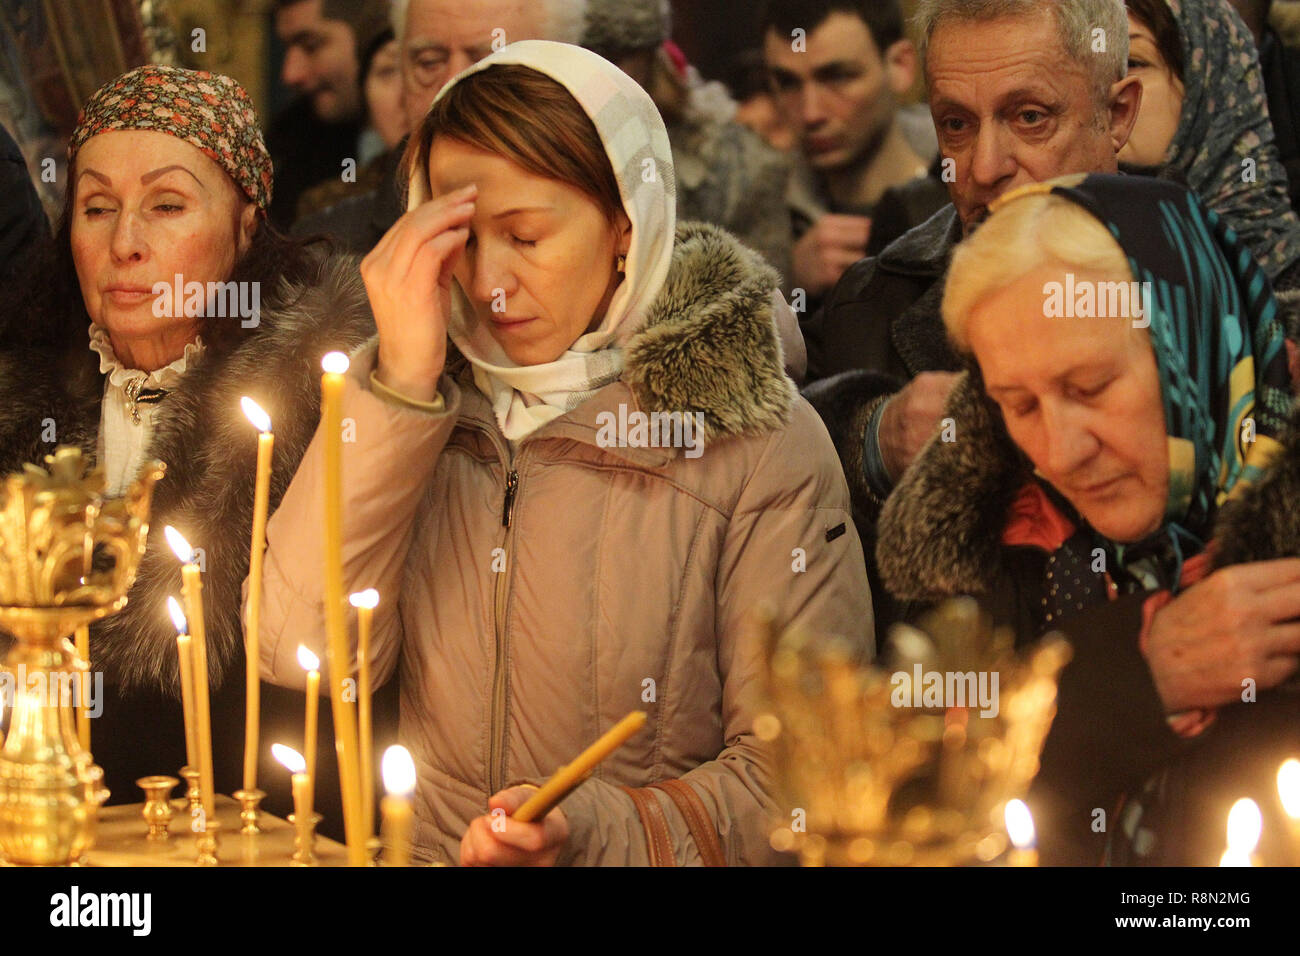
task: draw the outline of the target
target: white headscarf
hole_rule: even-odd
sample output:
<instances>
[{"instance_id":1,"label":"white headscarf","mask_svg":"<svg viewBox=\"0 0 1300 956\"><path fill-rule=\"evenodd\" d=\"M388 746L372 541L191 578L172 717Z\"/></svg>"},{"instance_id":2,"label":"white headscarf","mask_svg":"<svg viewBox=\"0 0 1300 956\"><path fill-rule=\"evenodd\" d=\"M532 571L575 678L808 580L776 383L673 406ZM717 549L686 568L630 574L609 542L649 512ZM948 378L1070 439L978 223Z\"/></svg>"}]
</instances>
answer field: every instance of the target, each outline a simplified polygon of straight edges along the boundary
<instances>
[{"instance_id":1,"label":"white headscarf","mask_svg":"<svg viewBox=\"0 0 1300 956\"><path fill-rule=\"evenodd\" d=\"M623 367L623 346L643 326L649 306L661 288L669 271L675 232L675 176L667 133L652 99L632 78L598 55L580 47L548 41L530 40L513 43L465 70L444 87L435 102L467 76L501 63L528 66L562 84L583 108L597 130L611 164L632 230L625 274L599 327L581 336L555 361L534 366L516 366L478 320L458 283L454 283L449 336L474 367L475 383L490 399L505 436L515 442L547 422L575 408L602 387L620 377ZM426 170L412 170L408 209L429 200ZM592 262L593 270L612 264Z\"/></svg>"}]
</instances>

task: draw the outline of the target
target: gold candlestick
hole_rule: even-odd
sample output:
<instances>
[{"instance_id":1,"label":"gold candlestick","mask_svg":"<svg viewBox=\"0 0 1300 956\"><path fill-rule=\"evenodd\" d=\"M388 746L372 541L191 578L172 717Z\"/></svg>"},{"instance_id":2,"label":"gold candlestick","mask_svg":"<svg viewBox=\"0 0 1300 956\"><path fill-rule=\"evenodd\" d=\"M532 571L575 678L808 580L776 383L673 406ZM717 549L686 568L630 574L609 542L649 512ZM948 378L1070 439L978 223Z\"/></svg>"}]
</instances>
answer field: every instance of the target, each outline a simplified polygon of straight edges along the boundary
<instances>
[{"instance_id":1,"label":"gold candlestick","mask_svg":"<svg viewBox=\"0 0 1300 956\"><path fill-rule=\"evenodd\" d=\"M202 807L199 771L195 767L188 765L180 769L180 774L186 783L186 791L187 811L191 820L201 815Z\"/></svg>"},{"instance_id":2,"label":"gold candlestick","mask_svg":"<svg viewBox=\"0 0 1300 956\"><path fill-rule=\"evenodd\" d=\"M89 659L89 624L83 624L75 630L75 645L80 662L85 665L85 670L79 670L82 680L78 684L78 698L76 710L78 738L80 747L84 750L90 751L91 740L89 718L86 705L86 694L81 692L81 684L90 678Z\"/></svg>"},{"instance_id":3,"label":"gold candlestick","mask_svg":"<svg viewBox=\"0 0 1300 956\"><path fill-rule=\"evenodd\" d=\"M265 792L257 789L251 791L242 789L234 792L233 797L241 803L241 825L240 834L255 835L262 832L258 824L258 811L260 803L266 796Z\"/></svg>"},{"instance_id":4,"label":"gold candlestick","mask_svg":"<svg viewBox=\"0 0 1300 956\"><path fill-rule=\"evenodd\" d=\"M174 813L169 801L170 794L179 782L178 778L162 775L142 777L135 783L145 791L146 797L142 815L148 826L148 839L161 841L169 839L169 825Z\"/></svg>"},{"instance_id":5,"label":"gold candlestick","mask_svg":"<svg viewBox=\"0 0 1300 956\"><path fill-rule=\"evenodd\" d=\"M218 854L219 850L219 833L222 823L215 817L204 819L204 826L199 829L196 834L196 863L200 866L219 866Z\"/></svg>"},{"instance_id":6,"label":"gold candlestick","mask_svg":"<svg viewBox=\"0 0 1300 956\"><path fill-rule=\"evenodd\" d=\"M269 497L269 487L274 440L269 416L251 399L243 397L241 403L244 413L259 431L258 449L249 572L249 592L246 638L246 718L243 790L249 793L256 792L257 760L260 713L260 679L259 672L262 571ZM256 822L251 825L256 832Z\"/></svg>"},{"instance_id":7,"label":"gold candlestick","mask_svg":"<svg viewBox=\"0 0 1300 956\"><path fill-rule=\"evenodd\" d=\"M323 817L320 813L312 812L301 816L295 812L288 815L288 822L295 826L294 852L291 858L291 866L315 866L318 862L314 854L315 829Z\"/></svg>"},{"instance_id":8,"label":"gold candlestick","mask_svg":"<svg viewBox=\"0 0 1300 956\"><path fill-rule=\"evenodd\" d=\"M16 683L10 727L0 758L0 851L9 864L64 865L74 862L94 844L99 804L107 797L102 771L78 739L71 700L59 693L51 701L48 689L79 685L88 677L70 637L79 628L122 609L147 543L149 508L154 484L162 475L162 465L150 462L123 498L103 501L104 473L87 473L81 450L62 446L45 458L47 469L31 466L0 481L0 627L16 638L3 663L8 673L28 675ZM94 571L88 557L99 549L112 556L111 568Z\"/></svg>"}]
</instances>

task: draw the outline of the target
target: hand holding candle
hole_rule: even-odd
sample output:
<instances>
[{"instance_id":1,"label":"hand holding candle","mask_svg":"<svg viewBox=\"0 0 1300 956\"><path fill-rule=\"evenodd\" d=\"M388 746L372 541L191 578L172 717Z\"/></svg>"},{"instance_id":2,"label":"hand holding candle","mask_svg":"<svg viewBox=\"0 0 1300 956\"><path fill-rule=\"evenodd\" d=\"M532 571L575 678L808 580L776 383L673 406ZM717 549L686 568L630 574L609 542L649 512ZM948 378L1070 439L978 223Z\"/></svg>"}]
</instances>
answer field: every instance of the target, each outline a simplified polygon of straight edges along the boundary
<instances>
[{"instance_id":1,"label":"hand holding candle","mask_svg":"<svg viewBox=\"0 0 1300 956\"><path fill-rule=\"evenodd\" d=\"M269 487L274 439L269 416L251 398L243 397L240 402L244 413L259 431L252 532L250 551L246 654L246 721L243 789L249 792L256 791L257 760L260 720L260 688L259 667L260 645L260 622L263 558L266 545L265 537L269 499Z\"/></svg>"},{"instance_id":2,"label":"hand holding candle","mask_svg":"<svg viewBox=\"0 0 1300 956\"><path fill-rule=\"evenodd\" d=\"M556 772L541 788L511 816L515 821L530 822L544 816L585 779L594 767L606 758L644 726L647 716L644 711L633 711L571 762Z\"/></svg>"}]
</instances>

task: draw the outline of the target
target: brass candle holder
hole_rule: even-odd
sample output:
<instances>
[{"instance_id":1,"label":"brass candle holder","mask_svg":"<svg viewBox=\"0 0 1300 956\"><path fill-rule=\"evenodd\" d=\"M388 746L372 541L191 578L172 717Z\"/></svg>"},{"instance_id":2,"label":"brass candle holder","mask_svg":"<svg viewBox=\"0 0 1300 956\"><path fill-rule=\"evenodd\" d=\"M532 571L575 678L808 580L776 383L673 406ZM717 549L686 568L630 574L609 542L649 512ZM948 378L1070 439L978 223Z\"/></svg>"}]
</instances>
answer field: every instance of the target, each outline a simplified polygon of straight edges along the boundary
<instances>
[{"instance_id":1,"label":"brass candle holder","mask_svg":"<svg viewBox=\"0 0 1300 956\"><path fill-rule=\"evenodd\" d=\"M240 815L241 825L240 833L246 835L255 835L262 832L257 822L257 817L260 803L267 794L259 789L247 790L241 789L233 792L233 797L241 803L241 811Z\"/></svg>"},{"instance_id":2,"label":"brass candle holder","mask_svg":"<svg viewBox=\"0 0 1300 956\"><path fill-rule=\"evenodd\" d=\"M315 831L318 824L323 818L321 814L313 812L299 822L298 814L290 814L287 819L295 828L294 852L291 858L291 864L295 866L316 866L317 860L314 854Z\"/></svg>"},{"instance_id":3,"label":"brass candle holder","mask_svg":"<svg viewBox=\"0 0 1300 956\"><path fill-rule=\"evenodd\" d=\"M169 839L169 827L173 812L169 799L171 791L179 784L178 778L162 775L146 776L136 781L137 785L145 791L146 797L142 815L148 826L148 839L160 841Z\"/></svg>"},{"instance_id":4,"label":"brass candle holder","mask_svg":"<svg viewBox=\"0 0 1300 956\"><path fill-rule=\"evenodd\" d=\"M216 866L220 863L218 859L219 843L219 832L222 824L214 815L212 819L203 820L204 825L197 830L195 839L197 855L196 862L198 866Z\"/></svg>"},{"instance_id":5,"label":"brass candle holder","mask_svg":"<svg viewBox=\"0 0 1300 956\"><path fill-rule=\"evenodd\" d=\"M202 814L202 807L200 783L200 773L198 769L187 765L179 770L181 777L186 781L186 808L188 816L192 820Z\"/></svg>"},{"instance_id":6,"label":"brass candle holder","mask_svg":"<svg viewBox=\"0 0 1300 956\"><path fill-rule=\"evenodd\" d=\"M769 834L774 849L797 852L804 866L918 865L923 866L991 863L1008 847L1003 814L1008 801L1023 796L1037 771L1040 750L1054 716L1058 674L1070 657L1069 645L1055 634L1017 653L1011 633L993 629L972 599L957 599L942 606L918 629L898 625L891 634L892 667L865 666L844 641L796 632L778 633L768 617L760 623L767 648L767 706L754 722L755 735L775 749L783 814ZM966 688L992 687L991 707L975 700L941 700L936 681L955 687L960 674Z\"/></svg>"},{"instance_id":7,"label":"brass candle holder","mask_svg":"<svg viewBox=\"0 0 1300 956\"><path fill-rule=\"evenodd\" d=\"M102 771L79 743L73 719L73 700L91 675L69 638L77 628L121 610L145 549L152 489L164 472L161 463L149 464L123 498L105 501L103 472L87 473L81 450L62 446L46 459L47 469L29 465L0 481L0 627L16 638L3 664L16 681L10 732L0 755L0 851L10 864L63 865L73 863L93 845L99 805L107 798Z\"/></svg>"}]
</instances>

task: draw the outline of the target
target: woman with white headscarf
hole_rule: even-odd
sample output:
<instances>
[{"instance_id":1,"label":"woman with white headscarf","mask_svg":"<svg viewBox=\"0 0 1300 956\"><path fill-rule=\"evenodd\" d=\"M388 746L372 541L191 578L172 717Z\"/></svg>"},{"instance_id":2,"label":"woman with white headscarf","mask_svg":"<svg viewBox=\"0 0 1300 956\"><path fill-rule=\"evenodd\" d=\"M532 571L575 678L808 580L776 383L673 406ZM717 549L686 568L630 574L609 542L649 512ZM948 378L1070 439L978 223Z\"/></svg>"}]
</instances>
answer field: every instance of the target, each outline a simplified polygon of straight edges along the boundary
<instances>
[{"instance_id":1,"label":"woman with white headscarf","mask_svg":"<svg viewBox=\"0 0 1300 956\"><path fill-rule=\"evenodd\" d=\"M374 621L374 667L381 680L401 667L401 737L417 762L415 845L419 857L471 864L734 864L774 862L767 834L791 814L771 797L771 755L753 733L760 650L742 639L748 614L762 600L774 605L776 624L842 634L866 659L874 646L869 590L843 475L824 427L782 370L776 273L731 236L709 225L674 223L674 174L665 129L649 97L629 78L593 52L541 40L513 44L467 70L444 89L409 146L410 208L361 265L380 335L354 356L342 413L354 421L356 442L345 447L344 576L350 590L376 586L383 597ZM262 665L267 680L302 687L294 650L300 642L322 650L323 595L318 565L323 453L318 434L269 529ZM508 819L529 791L635 708L648 711L648 724L538 824Z\"/></svg>"}]
</instances>

